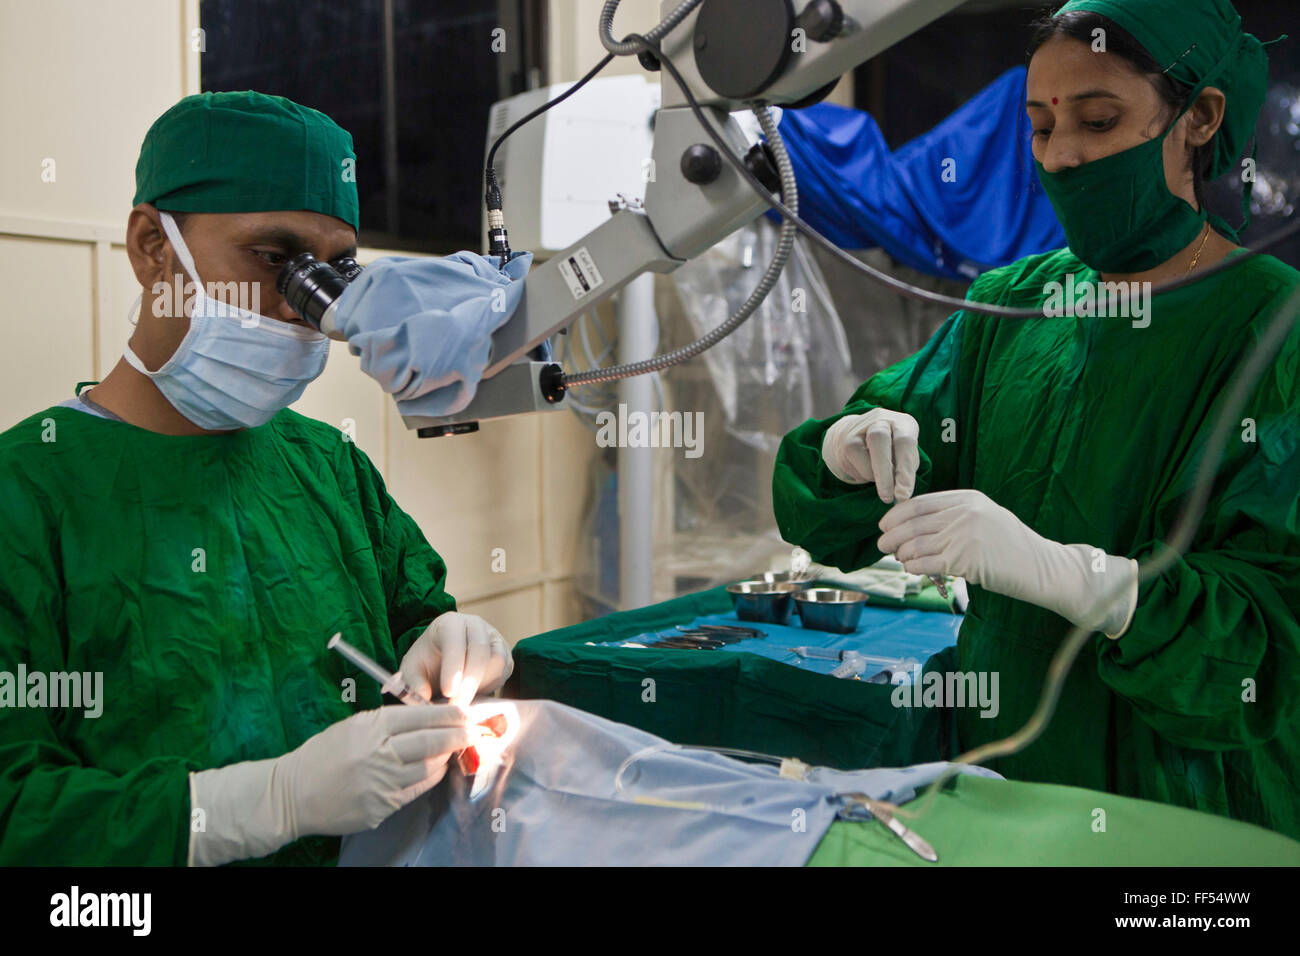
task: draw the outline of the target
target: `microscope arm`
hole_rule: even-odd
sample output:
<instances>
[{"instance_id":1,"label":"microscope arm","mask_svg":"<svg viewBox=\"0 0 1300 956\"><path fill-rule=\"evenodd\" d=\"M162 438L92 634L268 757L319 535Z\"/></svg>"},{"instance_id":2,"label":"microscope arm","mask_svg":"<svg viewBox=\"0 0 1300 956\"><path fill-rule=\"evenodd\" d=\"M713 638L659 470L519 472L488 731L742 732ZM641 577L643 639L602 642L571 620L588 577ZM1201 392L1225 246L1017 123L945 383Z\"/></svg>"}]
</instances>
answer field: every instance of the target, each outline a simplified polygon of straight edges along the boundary
<instances>
[{"instance_id":1,"label":"microscope arm","mask_svg":"<svg viewBox=\"0 0 1300 956\"><path fill-rule=\"evenodd\" d=\"M494 334L492 354L473 401L459 414L443 418L404 416L406 427L428 435L468 432L478 420L563 406L563 398L546 387L548 363L529 360L529 352L645 272L668 274L760 215L768 206L727 161L703 170L686 161L688 150L714 147L666 70L662 80L662 107L656 115L650 173L643 210L624 209L564 251L535 266L526 279L522 301L508 322ZM743 157L750 145L732 113L759 99L775 105L797 104L836 81L839 76L961 4L962 0L814 0L808 2L787 0L705 0L660 42L662 51L671 60L733 153ZM839 32L819 42L817 26L838 6ZM665 16L680 0L664 0ZM756 6L766 11L766 18L757 16Z\"/></svg>"}]
</instances>

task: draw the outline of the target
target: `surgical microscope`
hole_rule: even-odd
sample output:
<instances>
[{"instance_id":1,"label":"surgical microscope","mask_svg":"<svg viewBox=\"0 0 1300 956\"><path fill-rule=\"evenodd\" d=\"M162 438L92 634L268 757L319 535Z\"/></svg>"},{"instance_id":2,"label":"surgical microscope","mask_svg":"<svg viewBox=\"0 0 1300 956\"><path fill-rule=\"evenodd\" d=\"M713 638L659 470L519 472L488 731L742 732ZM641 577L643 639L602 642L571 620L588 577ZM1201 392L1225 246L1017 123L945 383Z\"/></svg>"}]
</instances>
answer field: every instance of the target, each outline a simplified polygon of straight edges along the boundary
<instances>
[{"instance_id":1,"label":"surgical microscope","mask_svg":"<svg viewBox=\"0 0 1300 956\"><path fill-rule=\"evenodd\" d=\"M845 73L960 5L955 0L664 0L661 23L647 34L615 42L611 31L619 0L607 0L601 15L602 40L611 54L636 55L645 69L661 72L662 105L654 119L652 161L656 174L648 183L643 204L611 203L612 217L573 244L530 270L519 306L493 335L491 355L473 400L460 413L443 418L403 415L405 425L424 438L472 432L481 420L564 407L568 388L642 373L628 368L607 376L592 371L571 376L549 357L548 340L646 271L666 275L761 215L770 205L754 186L778 193L781 181L770 145L776 127L765 130L769 143L751 143L732 113L761 104L797 109L824 99ZM332 338L343 338L332 319L337 297L359 270L354 263L322 264L306 254L286 264L278 286L298 312ZM490 161L486 173L490 254L508 255L508 240ZM734 160L741 159L750 176L743 175Z\"/></svg>"}]
</instances>

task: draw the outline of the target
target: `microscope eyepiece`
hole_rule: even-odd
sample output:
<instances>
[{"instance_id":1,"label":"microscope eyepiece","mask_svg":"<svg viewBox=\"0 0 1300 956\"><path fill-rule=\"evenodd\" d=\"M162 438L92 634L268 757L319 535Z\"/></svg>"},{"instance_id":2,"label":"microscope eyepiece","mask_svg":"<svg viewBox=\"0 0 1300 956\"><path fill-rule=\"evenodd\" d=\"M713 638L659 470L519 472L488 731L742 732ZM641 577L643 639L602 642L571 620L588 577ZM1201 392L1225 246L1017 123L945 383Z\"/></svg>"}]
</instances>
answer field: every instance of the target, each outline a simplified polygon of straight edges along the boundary
<instances>
[{"instance_id":1,"label":"microscope eyepiece","mask_svg":"<svg viewBox=\"0 0 1300 956\"><path fill-rule=\"evenodd\" d=\"M354 257L342 257L331 261L331 265L347 283L351 283L361 272L363 268Z\"/></svg>"},{"instance_id":2,"label":"microscope eyepiece","mask_svg":"<svg viewBox=\"0 0 1300 956\"><path fill-rule=\"evenodd\" d=\"M337 260L339 268L317 259L310 253L301 253L285 264L277 277L276 288L294 310L311 325L327 334L333 329L332 314L334 305L351 280L361 272L362 268L355 259L347 258Z\"/></svg>"}]
</instances>

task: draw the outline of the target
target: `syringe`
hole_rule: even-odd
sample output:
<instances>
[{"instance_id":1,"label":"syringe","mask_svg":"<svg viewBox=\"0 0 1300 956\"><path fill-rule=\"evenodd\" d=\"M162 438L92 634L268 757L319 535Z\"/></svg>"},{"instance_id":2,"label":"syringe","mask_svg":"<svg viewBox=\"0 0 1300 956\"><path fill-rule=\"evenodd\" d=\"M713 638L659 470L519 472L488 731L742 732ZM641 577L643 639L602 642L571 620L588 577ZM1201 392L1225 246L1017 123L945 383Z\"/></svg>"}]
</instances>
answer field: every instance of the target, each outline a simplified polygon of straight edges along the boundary
<instances>
[{"instance_id":1,"label":"syringe","mask_svg":"<svg viewBox=\"0 0 1300 956\"><path fill-rule=\"evenodd\" d=\"M840 650L811 646L794 647L772 647L771 650L783 650L804 658L838 661L839 665L831 672L831 676L839 678L861 676L868 668L877 667L882 669L872 680L886 674L887 678L883 683L896 683L905 682L908 674L918 666L913 658L895 659L864 654L851 650Z\"/></svg>"},{"instance_id":2,"label":"syringe","mask_svg":"<svg viewBox=\"0 0 1300 956\"><path fill-rule=\"evenodd\" d=\"M476 742L457 753L456 758L461 771L467 777L475 777L470 794L470 801L477 800L495 778L500 762L499 750L493 752L489 766L481 773L482 759L478 749L487 739L503 737L508 725L505 715L496 715L484 721L466 726L466 730ZM368 656L345 641L338 632L327 642L327 648L335 650L381 684L381 692L390 694L405 704L413 706L428 705L433 703L411 689L399 673L390 673Z\"/></svg>"},{"instance_id":3,"label":"syringe","mask_svg":"<svg viewBox=\"0 0 1300 956\"><path fill-rule=\"evenodd\" d=\"M838 650L808 646L778 648L794 653L800 657L836 661L840 662L830 675L838 678L855 677L865 672L867 665L867 658L859 652L850 650Z\"/></svg>"},{"instance_id":4,"label":"syringe","mask_svg":"<svg viewBox=\"0 0 1300 956\"><path fill-rule=\"evenodd\" d=\"M867 663L866 658L861 653L846 650L841 658L841 662L831 673L831 677L842 678L848 678L857 677L866 671Z\"/></svg>"},{"instance_id":5,"label":"syringe","mask_svg":"<svg viewBox=\"0 0 1300 956\"><path fill-rule=\"evenodd\" d=\"M327 649L333 649L380 683L381 692L389 694L406 704L414 706L431 704L431 702L410 688L399 673L390 673L367 655L357 649L341 638L341 634L337 633L327 643Z\"/></svg>"}]
</instances>

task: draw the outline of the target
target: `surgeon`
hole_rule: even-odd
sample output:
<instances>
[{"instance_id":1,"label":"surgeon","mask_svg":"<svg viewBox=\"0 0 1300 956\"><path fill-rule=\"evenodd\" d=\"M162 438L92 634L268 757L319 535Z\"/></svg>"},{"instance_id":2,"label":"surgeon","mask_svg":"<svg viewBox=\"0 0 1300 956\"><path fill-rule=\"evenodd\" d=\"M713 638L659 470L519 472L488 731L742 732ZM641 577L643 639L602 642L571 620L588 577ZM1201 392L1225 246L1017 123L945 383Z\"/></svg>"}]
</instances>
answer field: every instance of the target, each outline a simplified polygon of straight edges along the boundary
<instances>
[{"instance_id":1,"label":"surgeon","mask_svg":"<svg viewBox=\"0 0 1300 956\"><path fill-rule=\"evenodd\" d=\"M0 795L0 864L218 864L251 858L284 865L333 862L341 835L372 827L442 779L450 756L468 745L465 704L502 683L513 668L507 642L487 621L456 612L443 561L390 496L370 459L336 429L287 410L326 366L328 343L275 293L276 274L290 257L306 251L325 261L355 255L358 211L351 137L326 115L278 97L242 92L188 96L154 122L141 149L125 247L143 293L138 322L120 361L100 383L0 434ZM443 706L384 706L376 683L325 649L336 632ZM86 688L102 680L102 702L78 708L50 697L57 675L76 674Z\"/></svg>"},{"instance_id":2,"label":"surgeon","mask_svg":"<svg viewBox=\"0 0 1300 956\"><path fill-rule=\"evenodd\" d=\"M962 672L999 672L1003 698L996 718L960 708L955 717L963 750L1003 738L1022 726L1035 708L1051 658L1073 624L1097 632L1069 675L1053 719L1037 742L992 766L1013 778L1095 788L1229 816L1300 837L1300 333L1293 329L1240 415L1192 545L1161 575L1139 583L1137 562L1160 552L1178 520L1234 373L1300 281L1300 274L1270 256L1257 256L1121 315L1095 309L1100 281L1154 283L1194 274L1242 253L1233 228L1205 210L1203 184L1220 175L1240 176L1267 82L1267 56L1227 0L1072 0L1039 25L1032 42L1026 101L1039 179L1064 227L1069 246L981 274L967 293L971 301L1044 310L1042 319L1002 319L964 310L952 315L919 353L869 378L838 415L802 424L784 438L774 473L775 510L781 532L825 563L852 570L892 553L914 573L960 575L970 583L970 603L956 646ZM1080 309L1060 310L1061 290L1071 278Z\"/></svg>"}]
</instances>

